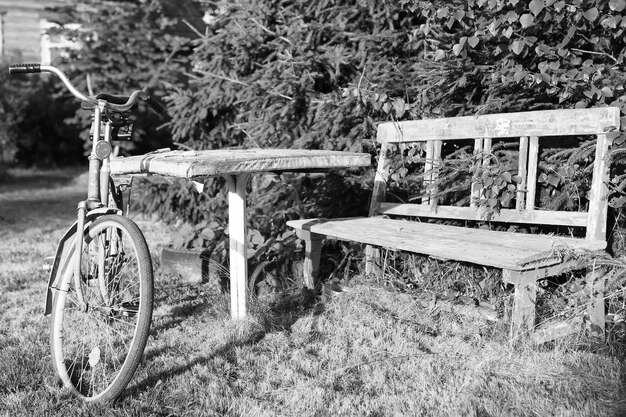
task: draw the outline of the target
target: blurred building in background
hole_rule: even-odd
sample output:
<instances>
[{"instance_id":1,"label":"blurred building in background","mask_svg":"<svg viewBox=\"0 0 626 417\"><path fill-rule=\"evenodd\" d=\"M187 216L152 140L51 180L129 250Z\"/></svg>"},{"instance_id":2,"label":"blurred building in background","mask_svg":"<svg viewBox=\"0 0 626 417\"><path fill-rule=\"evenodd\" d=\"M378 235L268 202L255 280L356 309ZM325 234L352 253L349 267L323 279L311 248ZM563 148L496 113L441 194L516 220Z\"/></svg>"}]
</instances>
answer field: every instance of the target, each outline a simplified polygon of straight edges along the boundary
<instances>
[{"instance_id":1,"label":"blurred building in background","mask_svg":"<svg viewBox=\"0 0 626 417\"><path fill-rule=\"evenodd\" d=\"M49 14L46 8L64 5L67 1L61 0L0 0L0 56L16 63L38 63L49 64L53 58L62 48L70 46L70 42L46 33L48 29L55 25L46 19Z\"/></svg>"}]
</instances>

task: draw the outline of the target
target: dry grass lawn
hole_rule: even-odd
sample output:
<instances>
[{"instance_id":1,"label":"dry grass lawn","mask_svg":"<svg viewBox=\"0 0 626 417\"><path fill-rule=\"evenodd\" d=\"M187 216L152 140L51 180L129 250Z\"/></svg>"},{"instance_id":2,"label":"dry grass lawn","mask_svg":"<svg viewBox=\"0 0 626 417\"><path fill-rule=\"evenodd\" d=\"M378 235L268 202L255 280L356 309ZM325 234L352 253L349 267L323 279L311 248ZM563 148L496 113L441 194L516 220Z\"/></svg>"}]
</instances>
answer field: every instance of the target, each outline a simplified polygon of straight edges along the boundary
<instances>
[{"instance_id":1,"label":"dry grass lawn","mask_svg":"<svg viewBox=\"0 0 626 417\"><path fill-rule=\"evenodd\" d=\"M144 359L124 397L112 405L84 405L59 388L51 369L48 345L48 319L42 315L47 275L41 270L41 258L53 254L57 240L73 220L76 203L82 195L74 171L52 171L39 177L31 171L18 171L12 184L0 184L0 409L0 416L54 416L58 415L121 416L529 416L626 416L626 369L624 359L572 348L565 344L544 348L509 343L504 326L447 313L435 314L420 306L409 294L398 293L358 276L353 278L347 292L309 308L293 303L277 309L271 299L253 300L249 319L233 323L228 316L228 298L208 284L189 286L157 272L154 320ZM136 217L155 255L168 240L168 228L165 224Z\"/></svg>"}]
</instances>

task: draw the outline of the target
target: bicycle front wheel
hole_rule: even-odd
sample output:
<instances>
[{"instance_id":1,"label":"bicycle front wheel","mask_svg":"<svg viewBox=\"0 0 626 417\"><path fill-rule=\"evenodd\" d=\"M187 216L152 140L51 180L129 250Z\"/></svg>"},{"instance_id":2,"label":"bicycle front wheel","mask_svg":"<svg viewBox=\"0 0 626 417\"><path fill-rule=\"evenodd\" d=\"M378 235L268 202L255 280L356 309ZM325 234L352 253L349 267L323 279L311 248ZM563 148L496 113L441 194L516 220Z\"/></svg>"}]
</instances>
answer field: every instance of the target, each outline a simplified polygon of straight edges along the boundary
<instances>
[{"instance_id":1,"label":"bicycle front wheel","mask_svg":"<svg viewBox=\"0 0 626 417\"><path fill-rule=\"evenodd\" d=\"M104 215L89 225L83 235L84 240L79 279L75 279L75 268L69 268L55 297L51 320L51 348L53 364L64 385L75 395L89 401L109 402L117 398L129 383L141 359L148 337L153 305L153 273L151 259L145 239L136 224L129 219L119 215ZM79 291L82 295L83 303L77 295Z\"/></svg>"}]
</instances>

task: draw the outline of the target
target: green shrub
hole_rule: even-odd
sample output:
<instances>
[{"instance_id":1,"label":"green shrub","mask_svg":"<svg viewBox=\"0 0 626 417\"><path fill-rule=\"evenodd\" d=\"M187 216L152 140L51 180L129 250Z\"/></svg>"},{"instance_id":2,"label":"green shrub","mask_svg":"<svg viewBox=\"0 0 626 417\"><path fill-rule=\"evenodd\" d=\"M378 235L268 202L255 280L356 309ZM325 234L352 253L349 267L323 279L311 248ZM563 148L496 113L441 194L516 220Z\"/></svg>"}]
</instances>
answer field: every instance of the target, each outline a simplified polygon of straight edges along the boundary
<instances>
[{"instance_id":1,"label":"green shrub","mask_svg":"<svg viewBox=\"0 0 626 417\"><path fill-rule=\"evenodd\" d=\"M625 54L626 0L474 0L396 1L358 0L302 2L263 0L233 2L200 3L212 16L212 23L196 29L203 35L191 43L159 33L171 22L154 1L149 8L130 2L119 2L110 10L92 3L102 14L90 14L90 26L102 36L84 39L87 48L71 60L81 76L99 66L111 64L96 84L118 92L125 83L140 85L150 79L157 95L164 96L170 118L169 129L176 144L194 149L209 149L230 146L293 147L376 152L373 139L379 121L546 109L613 105L625 110L624 74L621 70ZM287 184L251 186L250 231L259 242L286 239L284 223L271 216L272 209L284 217L320 215L328 217L366 213L367 189L373 183L370 170L362 176L323 177L312 180L294 176ZM222 238L225 215L223 183L210 180L210 193L197 197L188 185L151 184L146 190L145 208L202 225L181 245L217 246ZM577 210L584 208L585 201L575 199L588 189L591 142L582 138L572 151L546 146L542 150L540 205ZM507 156L508 149L492 149L502 163L483 178L499 187L484 203L494 209L511 204L512 198L504 189L515 180L514 159ZM620 132L608 132L614 143L614 207L620 208L626 200L622 158L625 135ZM470 178L457 176L452 168L442 180L448 181L450 203L467 198L453 188ZM471 162L471 154L461 148L448 150L463 163ZM254 261L259 265L271 258L265 251ZM422 191L416 189L405 198L412 199ZM292 199L293 191L284 187L293 187L300 196Z\"/></svg>"},{"instance_id":2,"label":"green shrub","mask_svg":"<svg viewBox=\"0 0 626 417\"><path fill-rule=\"evenodd\" d=\"M78 103L67 100L57 100L60 86L51 79L37 76L8 75L8 62L2 61L0 65L0 88L2 92L0 99L0 163L18 163L22 165L55 166L73 165L82 160L82 143L78 136L78 131L64 123L64 119L71 116L77 109Z\"/></svg>"}]
</instances>

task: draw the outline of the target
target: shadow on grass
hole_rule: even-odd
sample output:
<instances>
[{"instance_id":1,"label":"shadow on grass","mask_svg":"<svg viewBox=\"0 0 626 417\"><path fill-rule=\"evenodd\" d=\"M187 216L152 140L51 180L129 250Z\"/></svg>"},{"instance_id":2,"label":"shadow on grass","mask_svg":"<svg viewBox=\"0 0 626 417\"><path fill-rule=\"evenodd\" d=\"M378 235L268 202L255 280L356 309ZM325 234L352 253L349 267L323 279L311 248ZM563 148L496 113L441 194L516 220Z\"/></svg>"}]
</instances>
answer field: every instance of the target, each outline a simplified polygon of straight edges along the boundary
<instances>
[{"instance_id":1,"label":"shadow on grass","mask_svg":"<svg viewBox=\"0 0 626 417\"><path fill-rule=\"evenodd\" d=\"M221 356L230 363L237 364L235 349L239 347L252 345L260 341L268 334L283 331L291 332L291 328L298 319L311 314L315 317L319 316L324 310L324 305L312 290L303 289L295 294L288 294L269 304L267 309L262 309L249 313L253 317L260 320L261 325L253 331L248 332L244 335L231 337L209 355L200 356L192 359L183 365L170 368L150 375L127 389L117 401L122 401L126 398L135 396L156 386L161 380L168 379L187 372L198 365L209 365L216 357ZM212 310L210 299L194 303L193 297L185 296L181 299L182 303L171 308L172 317L151 329L151 336L155 336L160 333L179 325L192 318L207 314ZM151 361L160 356L166 354L169 347L147 350L143 359L144 363ZM236 375L228 378L237 378Z\"/></svg>"}]
</instances>

